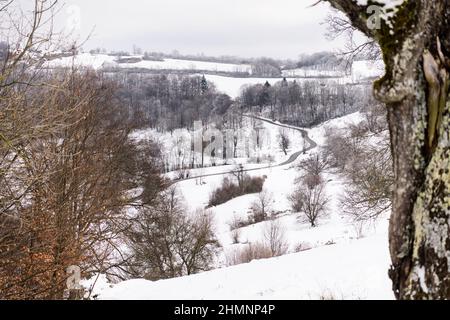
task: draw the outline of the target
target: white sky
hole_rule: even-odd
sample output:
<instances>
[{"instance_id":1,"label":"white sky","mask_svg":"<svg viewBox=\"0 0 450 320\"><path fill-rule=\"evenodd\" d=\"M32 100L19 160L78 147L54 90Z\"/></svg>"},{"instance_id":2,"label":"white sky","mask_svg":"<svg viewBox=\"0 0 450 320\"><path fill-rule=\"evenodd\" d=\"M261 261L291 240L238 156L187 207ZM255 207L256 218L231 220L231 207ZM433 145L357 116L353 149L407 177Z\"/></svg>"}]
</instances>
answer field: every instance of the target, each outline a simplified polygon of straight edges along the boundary
<instances>
[{"instance_id":1,"label":"white sky","mask_svg":"<svg viewBox=\"0 0 450 320\"><path fill-rule=\"evenodd\" d=\"M329 6L325 4L309 7L317 0L64 0L65 8L59 13L58 24L79 26L78 32L85 38L93 29L93 35L83 48L87 49L102 47L111 50L131 50L134 44L145 50L168 52L176 49L182 53L191 54L203 53L207 55L236 55L246 57L268 56L282 58L296 58L301 53L308 53L329 50L342 46L342 42L330 43L324 36L327 27L321 23L329 12Z\"/></svg>"}]
</instances>

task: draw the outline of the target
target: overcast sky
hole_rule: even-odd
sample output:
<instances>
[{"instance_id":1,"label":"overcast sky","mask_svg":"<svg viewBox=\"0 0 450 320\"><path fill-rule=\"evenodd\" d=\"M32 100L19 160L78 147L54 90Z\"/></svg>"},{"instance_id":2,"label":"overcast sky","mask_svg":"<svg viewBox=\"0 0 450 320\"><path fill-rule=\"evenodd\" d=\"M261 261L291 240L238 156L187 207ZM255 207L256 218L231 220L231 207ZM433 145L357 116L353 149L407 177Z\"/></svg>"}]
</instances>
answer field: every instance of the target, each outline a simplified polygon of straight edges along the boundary
<instances>
[{"instance_id":1,"label":"overcast sky","mask_svg":"<svg viewBox=\"0 0 450 320\"><path fill-rule=\"evenodd\" d=\"M152 51L170 52L176 49L182 53L189 54L203 53L207 55L236 55L246 57L268 56L282 58L296 58L299 54L328 50L341 46L340 42L330 43L325 37L326 26L321 24L330 10L326 4L309 7L316 0L105 0L64 0L65 7L60 13L59 23L77 27L80 34L85 37L93 30L93 35L83 48L87 49L102 47L111 50L131 50L134 44L145 50Z\"/></svg>"}]
</instances>

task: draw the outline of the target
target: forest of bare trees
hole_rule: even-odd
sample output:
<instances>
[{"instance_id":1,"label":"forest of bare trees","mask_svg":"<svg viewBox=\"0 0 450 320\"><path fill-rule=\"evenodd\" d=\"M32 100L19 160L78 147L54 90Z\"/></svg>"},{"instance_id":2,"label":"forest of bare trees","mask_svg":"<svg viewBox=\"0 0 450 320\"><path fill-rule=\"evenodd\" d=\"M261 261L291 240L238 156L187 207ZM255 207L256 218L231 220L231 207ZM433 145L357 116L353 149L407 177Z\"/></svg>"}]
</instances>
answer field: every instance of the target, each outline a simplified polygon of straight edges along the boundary
<instances>
[{"instance_id":1,"label":"forest of bare trees","mask_svg":"<svg viewBox=\"0 0 450 320\"><path fill-rule=\"evenodd\" d=\"M264 85L260 84L246 87L243 90L239 99L241 104L245 110L259 112L263 110L268 110L268 115L273 119L277 119L284 123L299 126L312 126L328 120L352 113L374 104L373 98L370 87L366 85L351 86L337 83L332 81L324 82L316 80L300 81L287 81L286 78L281 81L276 83L272 86L268 82Z\"/></svg>"},{"instance_id":2,"label":"forest of bare trees","mask_svg":"<svg viewBox=\"0 0 450 320\"><path fill-rule=\"evenodd\" d=\"M157 75L116 73L111 76L120 86L117 93L130 113L129 121L135 129L151 127L163 131L170 131L179 128L192 128L195 120L200 120L205 124L220 119L226 113L233 103L232 99L227 95L217 92L213 84L206 81L204 77L184 75Z\"/></svg>"}]
</instances>

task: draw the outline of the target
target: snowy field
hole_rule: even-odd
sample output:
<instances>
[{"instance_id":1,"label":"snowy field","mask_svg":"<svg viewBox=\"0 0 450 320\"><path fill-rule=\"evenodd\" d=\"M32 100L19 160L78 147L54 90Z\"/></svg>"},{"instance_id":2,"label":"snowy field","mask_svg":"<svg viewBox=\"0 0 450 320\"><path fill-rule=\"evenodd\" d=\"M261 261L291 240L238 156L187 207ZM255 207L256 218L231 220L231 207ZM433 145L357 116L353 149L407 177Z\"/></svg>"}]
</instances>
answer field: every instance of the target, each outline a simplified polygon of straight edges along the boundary
<instances>
[{"instance_id":1,"label":"snowy field","mask_svg":"<svg viewBox=\"0 0 450 320\"><path fill-rule=\"evenodd\" d=\"M386 235L378 235L369 238L351 242L347 244L337 244L295 254L264 260L258 260L247 264L226 268L182 278L152 282L144 280L132 280L118 284L111 288L106 287L101 294L101 299L124 299L157 300L173 299L178 300L193 300L210 299L225 300L298 299L394 299L391 287L391 283L387 276L389 261L388 243Z\"/></svg>"},{"instance_id":2,"label":"snowy field","mask_svg":"<svg viewBox=\"0 0 450 320\"><path fill-rule=\"evenodd\" d=\"M299 78L297 77L312 78L318 78L322 77L333 78L341 78L346 76L345 72L341 71L331 70L319 70L303 68L300 68L296 69L291 69L283 70L282 72L282 76L287 77L292 77Z\"/></svg>"},{"instance_id":3,"label":"snowy field","mask_svg":"<svg viewBox=\"0 0 450 320\"><path fill-rule=\"evenodd\" d=\"M352 65L352 83L356 83L369 80L380 77L384 74L385 70L384 63L380 59L376 61L355 61Z\"/></svg>"},{"instance_id":4,"label":"snowy field","mask_svg":"<svg viewBox=\"0 0 450 320\"><path fill-rule=\"evenodd\" d=\"M52 60L46 63L46 67L50 68L61 67L69 67L73 65L86 67L91 66L95 69L108 68L140 69L159 70L197 70L215 72L227 72L232 73L236 72L243 73L247 73L251 74L252 70L251 65L241 64L233 64L210 62L173 59L163 59L163 61L150 61L142 60L142 56L125 56L122 58L135 58L141 60L141 61L133 63L117 63L117 57L101 54L97 54L93 55L89 53L77 54L75 57L65 57Z\"/></svg>"},{"instance_id":5,"label":"snowy field","mask_svg":"<svg viewBox=\"0 0 450 320\"><path fill-rule=\"evenodd\" d=\"M285 166L269 168L250 172L252 176L268 176L263 189L274 196L271 205L273 219L283 228L289 249L287 255L276 258L254 261L250 263L227 267L227 257L238 249L249 244L260 242L271 221L267 221L245 227L240 229L239 242L235 243L229 223L236 218L249 218L252 203L258 198L256 194L241 196L210 210L214 222L216 235L221 245L221 250L218 255L215 270L191 276L155 282L143 280L132 280L113 285L100 281L94 292L101 299L321 299L394 299L387 273L390 262L387 237L388 219L387 215L383 216L375 223L365 226L363 238L359 237L356 228L340 210L339 199L343 190L343 182L340 176L331 172L326 173L325 178L328 182L326 191L330 199L327 216L320 219L317 227L313 228L297 213L292 212L287 197L295 189L295 179L299 174L294 163ZM211 191L219 185L223 177L215 176L179 182L177 187L187 201L188 207L192 210L206 207ZM330 127L338 130L348 123L357 123L362 119L361 114L356 113L345 117L327 122L309 131L310 137L320 145L324 142L325 128ZM224 167L204 168L202 173L220 172ZM300 157L297 162L317 152L317 148ZM270 131L276 132L277 127L266 123Z\"/></svg>"},{"instance_id":6,"label":"snowy field","mask_svg":"<svg viewBox=\"0 0 450 320\"><path fill-rule=\"evenodd\" d=\"M381 76L384 71L384 66L382 61L370 62L372 61L355 61L352 67L352 71L351 75L346 75L342 72L330 70L310 70L300 69L284 70L281 78L256 78L251 77L247 78L230 77L215 75L205 75L208 81L214 83L219 91L227 94L234 99L239 96L243 87L247 85L263 84L267 81L272 85L283 80L284 76L289 81L310 81L315 80L325 84L330 81L345 84L351 83L355 84ZM234 73L236 72L252 74L252 66L244 64L232 64L185 60L175 59L164 59L164 61L146 61L142 60L135 63L116 63L117 57L101 54L95 54L83 53L72 57L65 57L48 61L44 66L48 68L67 67L74 66L91 67L97 70L104 68L112 68L160 70L196 70L200 71ZM142 56L132 56L123 58L133 58L142 59Z\"/></svg>"},{"instance_id":7,"label":"snowy field","mask_svg":"<svg viewBox=\"0 0 450 320\"><path fill-rule=\"evenodd\" d=\"M241 91L244 86L260 84L265 84L266 80L272 87L274 84L283 80L283 77L277 78L243 78L229 77L214 75L205 75L206 79L214 83L218 91L228 94L231 98L236 98L240 95ZM288 77L287 80L290 81L296 81L300 83L308 81L318 81L325 84L331 82L342 84L346 84L351 82L351 79L349 77L323 78L304 78Z\"/></svg>"}]
</instances>

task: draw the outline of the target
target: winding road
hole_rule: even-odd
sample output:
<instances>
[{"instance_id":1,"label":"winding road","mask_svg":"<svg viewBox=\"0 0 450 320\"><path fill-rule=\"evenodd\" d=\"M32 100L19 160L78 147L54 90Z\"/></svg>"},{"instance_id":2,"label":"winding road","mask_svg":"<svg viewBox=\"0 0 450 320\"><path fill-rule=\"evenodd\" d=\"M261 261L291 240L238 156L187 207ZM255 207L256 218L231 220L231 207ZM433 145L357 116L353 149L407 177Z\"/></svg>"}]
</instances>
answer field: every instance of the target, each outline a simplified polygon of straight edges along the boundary
<instances>
[{"instance_id":1,"label":"winding road","mask_svg":"<svg viewBox=\"0 0 450 320\"><path fill-rule=\"evenodd\" d=\"M297 160L300 155L313 149L317 147L317 143L310 138L307 131L303 129L296 127L279 123L268 119L252 115L242 115L245 117L251 118L265 122L279 127L286 128L294 130L301 132L302 136L310 146L300 151L294 153L285 161L279 164L260 167L256 168L240 170L238 171L241 172L248 172L261 170L284 166L292 163ZM231 171L195 176L175 181L174 181L172 185L182 182L201 178L217 176L226 175L230 174L237 173L237 170L231 170Z\"/></svg>"}]
</instances>

